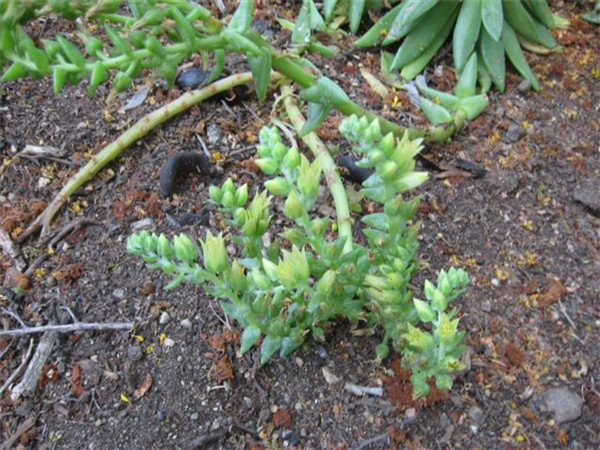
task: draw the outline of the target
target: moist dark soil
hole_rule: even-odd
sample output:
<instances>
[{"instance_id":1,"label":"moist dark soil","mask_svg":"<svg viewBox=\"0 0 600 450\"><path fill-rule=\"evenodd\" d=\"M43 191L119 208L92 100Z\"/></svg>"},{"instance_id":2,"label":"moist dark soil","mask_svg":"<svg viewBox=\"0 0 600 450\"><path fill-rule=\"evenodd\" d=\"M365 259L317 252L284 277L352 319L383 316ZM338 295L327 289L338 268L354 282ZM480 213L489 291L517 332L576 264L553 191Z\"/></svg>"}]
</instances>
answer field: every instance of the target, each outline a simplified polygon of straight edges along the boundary
<instances>
[{"instance_id":1,"label":"moist dark soil","mask_svg":"<svg viewBox=\"0 0 600 450\"><path fill-rule=\"evenodd\" d=\"M254 163L257 131L281 112L272 110L274 95L261 104L253 97L203 102L162 125L125 151L73 196L52 223L51 243L33 238L17 245L31 270L27 275L15 273L13 260L0 253L2 329L21 327L8 309L29 325L80 322L134 322L135 330L61 333L40 375L36 392L13 401L10 394L21 373L0 397L2 448L115 449L220 448L590 448L600 446L600 217L600 29L577 18L593 4L584 2L554 2L554 7L571 21L571 27L553 32L564 50L561 54L527 55L540 83L540 92L531 92L510 68L505 94L492 93L490 107L446 144L426 145L421 164L432 176L417 192L424 197L419 212L422 267L414 286L445 268L464 267L472 279L468 292L457 301L462 328L466 330L466 370L457 376L453 389L415 402L397 354L376 365L374 355L379 336L354 336L351 323L336 322L322 345L310 340L287 359L276 358L260 368L255 350L239 355L240 328L226 320L216 301L192 285L165 292L168 276L145 269L141 260L126 253L125 241L132 232L146 229L173 235L182 232L197 236L219 229L218 212L207 205L208 186L228 177L257 189L263 180ZM0 223L14 241L73 174L93 155L139 119L181 93L155 80L146 81L150 92L141 106L125 111L123 107L144 82L109 103L106 88L88 99L85 84L53 94L50 79L17 81L0 85ZM381 79L377 54L349 52L319 63L359 103L403 124L424 123L402 90L383 99L370 90L359 69L364 68ZM224 175L189 174L178 181L173 197L160 196L159 169L169 156L185 150L204 151L204 146ZM0 337L0 384L4 384L24 359L32 336ZM561 422L542 400L552 387L567 390L584 404L569 421ZM448 56L427 69L429 84L448 90L455 79ZM346 146L335 130L341 117L334 115L318 133L331 146ZM382 395L359 396L345 388L346 383L382 388ZM27 145L52 147L56 153L38 158L21 154ZM278 3L269 13L293 16ZM230 62L231 71L244 69Z\"/></svg>"}]
</instances>

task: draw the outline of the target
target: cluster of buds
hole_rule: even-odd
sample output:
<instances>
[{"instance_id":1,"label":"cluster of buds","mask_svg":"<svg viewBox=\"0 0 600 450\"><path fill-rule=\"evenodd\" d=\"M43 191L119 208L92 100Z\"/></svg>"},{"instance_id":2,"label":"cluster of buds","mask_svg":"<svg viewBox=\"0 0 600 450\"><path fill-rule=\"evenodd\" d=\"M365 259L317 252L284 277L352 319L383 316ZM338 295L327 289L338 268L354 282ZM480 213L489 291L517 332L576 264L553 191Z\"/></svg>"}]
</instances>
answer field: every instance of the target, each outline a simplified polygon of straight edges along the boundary
<instances>
[{"instance_id":1,"label":"cluster of buds","mask_svg":"<svg viewBox=\"0 0 600 450\"><path fill-rule=\"evenodd\" d=\"M299 153L296 147L290 148L283 143L279 131L274 127L264 127L259 134L260 144L256 147L259 158L255 162L266 175L281 174L265 182L265 186L271 194L276 195L287 196L283 211L287 218L305 223L308 219L308 211L314 206L320 182L322 167L317 159L310 164L305 155Z\"/></svg>"},{"instance_id":2,"label":"cluster of buds","mask_svg":"<svg viewBox=\"0 0 600 450\"><path fill-rule=\"evenodd\" d=\"M412 371L411 379L415 395L419 396L426 395L429 391L428 378L434 376L436 380L436 385L439 389L448 390L452 385L452 379L451 374L464 368L460 358L464 348L461 343L464 336L464 331L458 331L459 319L453 319L457 309L445 313L449 303L463 293L469 281L468 276L464 270L452 268L447 272L442 270L439 274L437 287L427 279L425 283L424 291L427 301L417 299L413 300L416 312L421 321L431 325L431 331L424 331L409 323L405 333L402 334L403 366Z\"/></svg>"},{"instance_id":3,"label":"cluster of buds","mask_svg":"<svg viewBox=\"0 0 600 450\"><path fill-rule=\"evenodd\" d=\"M363 183L362 193L378 203L385 204L394 198L397 194L408 191L417 187L427 180L428 176L426 172L415 172L415 157L422 149L421 140L410 140L407 133L399 141L391 132L383 137L378 120L368 121L364 116L359 118L353 115L343 121L340 127L341 133L351 142L357 144L356 151L365 154L363 158L355 164L359 167L374 168L375 172Z\"/></svg>"}]
</instances>

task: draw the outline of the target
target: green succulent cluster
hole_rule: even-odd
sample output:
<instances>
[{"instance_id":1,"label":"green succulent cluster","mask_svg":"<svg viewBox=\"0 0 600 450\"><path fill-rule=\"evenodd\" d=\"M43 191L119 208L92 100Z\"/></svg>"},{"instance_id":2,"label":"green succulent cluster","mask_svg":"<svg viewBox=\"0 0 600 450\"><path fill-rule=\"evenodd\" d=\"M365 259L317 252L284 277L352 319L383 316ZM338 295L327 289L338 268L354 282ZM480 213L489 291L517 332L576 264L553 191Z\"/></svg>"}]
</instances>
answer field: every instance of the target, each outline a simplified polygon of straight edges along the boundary
<instances>
[{"instance_id":1,"label":"green succulent cluster","mask_svg":"<svg viewBox=\"0 0 600 450\"><path fill-rule=\"evenodd\" d=\"M559 26L568 26L568 21L552 13L546 0L404 0L388 12L366 33L355 44L359 47L385 46L402 41L390 65L391 69L398 69L403 78L412 79L420 74L451 34L454 63L457 75L461 75L474 54L482 93L488 92L492 83L502 93L505 87L505 54L520 74L530 81L535 90L539 89L538 83L526 60L521 47L534 52L543 53L560 50L556 41L549 31Z\"/></svg>"},{"instance_id":2,"label":"green succulent cluster","mask_svg":"<svg viewBox=\"0 0 600 450\"><path fill-rule=\"evenodd\" d=\"M284 144L277 128L265 127L260 131L257 164L269 178L265 183L266 190L256 193L248 204L248 186L235 187L230 179L220 187L210 187L210 201L219 206L232 230L238 231L228 239L239 248L236 257L227 254L225 238L209 233L199 242L204 262L197 261L199 254L196 244L184 235L176 236L172 243L164 236L144 232L132 235L128 241L128 251L142 257L150 268L160 268L176 277L167 287L172 288L185 281L202 285L206 292L220 298L223 311L242 326L241 352L245 352L260 343L261 362L265 363L277 352L282 356L288 355L304 342L308 334L318 341L325 340L326 331L334 318L343 318L355 323L360 320L370 329L381 325L385 334L384 340L377 348L377 359L387 357L389 345L406 355L403 359L405 366L414 372L415 396L426 395L428 377L440 378L438 385L448 390L451 384L450 374L462 367L459 363L462 335L456 330L457 318L450 322L456 311L445 314L448 304L460 294L468 281L466 272L454 269L440 273L437 288L428 282L424 293L430 304L415 299L408 285L417 267L417 224L413 223L420 199L404 200L401 194L420 185L428 176L415 170L415 156L421 150L420 141L394 138L391 133L383 136L378 122L352 116L341 124L340 129L364 156L358 165L374 168L374 173L364 182L362 192L366 197L381 205L381 211L362 217L367 247L354 242L348 246L345 238L336 237L329 217L313 217L322 171L318 158L311 162L296 149ZM265 236L270 226L272 196L283 197L283 213L291 223L271 243ZM432 331L417 328L419 320ZM423 363L422 358L432 358L431 362Z\"/></svg>"}]
</instances>

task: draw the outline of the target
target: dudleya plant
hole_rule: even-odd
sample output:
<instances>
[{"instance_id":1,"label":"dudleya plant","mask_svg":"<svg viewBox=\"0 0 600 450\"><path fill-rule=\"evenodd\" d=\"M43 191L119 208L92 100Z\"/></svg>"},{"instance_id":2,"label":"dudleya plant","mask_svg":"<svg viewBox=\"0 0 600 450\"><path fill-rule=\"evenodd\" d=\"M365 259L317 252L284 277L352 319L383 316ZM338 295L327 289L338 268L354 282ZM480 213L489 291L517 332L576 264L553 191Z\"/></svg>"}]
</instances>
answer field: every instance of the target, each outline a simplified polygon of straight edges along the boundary
<instances>
[{"instance_id":1,"label":"dudleya plant","mask_svg":"<svg viewBox=\"0 0 600 450\"><path fill-rule=\"evenodd\" d=\"M428 380L432 376L440 389L449 389L452 384L451 374L463 367L460 361L463 333L457 329L456 309L446 313L448 305L462 293L468 282L467 274L458 268L440 272L436 285L428 281L425 285L425 300L414 299L408 284L417 268L417 235L418 223L414 222L419 199L404 200L402 194L422 184L427 178L426 173L415 171L415 156L421 149L420 142L408 138L396 139L392 134L382 135L378 122L352 116L341 124L340 130L364 157L358 164L375 170L364 183L362 192L367 198L381 205L381 210L363 217L366 246L335 235L330 217L315 217L314 210L322 173L319 158L311 162L295 148L285 146L277 129L266 127L260 132L257 163L263 172L272 176L265 184L266 190L256 192L249 203L247 185L236 187L229 179L221 187L210 187L210 201L220 207L231 230L237 230L229 240L239 248L236 257L227 254L225 237L207 232L205 240L200 240L202 263L196 245L185 235L176 236L172 243L164 236L142 232L131 236L128 241L128 251L142 257L150 268L160 268L176 277L166 288L172 289L184 281L201 285L207 293L219 298L224 312L242 326L241 353L260 343L261 363L266 363L277 351L282 356L288 355L301 345L309 334L317 341L323 341L333 318L343 318L355 323L360 320L370 330L381 325L385 338L375 351L380 361L388 355L390 345L403 355L403 365L411 370L415 396L427 395L429 389ZM283 212L291 224L267 245L265 235L271 224L271 196L285 197Z\"/></svg>"}]
</instances>

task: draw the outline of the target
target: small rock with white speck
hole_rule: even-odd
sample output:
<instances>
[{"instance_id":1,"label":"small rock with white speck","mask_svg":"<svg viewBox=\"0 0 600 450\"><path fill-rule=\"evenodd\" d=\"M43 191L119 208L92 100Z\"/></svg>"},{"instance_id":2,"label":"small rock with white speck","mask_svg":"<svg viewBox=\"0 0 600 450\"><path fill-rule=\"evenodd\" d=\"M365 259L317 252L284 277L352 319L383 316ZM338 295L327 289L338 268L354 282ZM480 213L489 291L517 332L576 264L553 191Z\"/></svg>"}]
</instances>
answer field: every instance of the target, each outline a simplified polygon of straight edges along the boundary
<instances>
[{"instance_id":1,"label":"small rock with white speck","mask_svg":"<svg viewBox=\"0 0 600 450\"><path fill-rule=\"evenodd\" d=\"M552 388L544 393L541 398L547 409L554 413L554 419L557 424L568 422L578 419L580 417L583 403L581 397L568 389L564 388Z\"/></svg>"}]
</instances>

